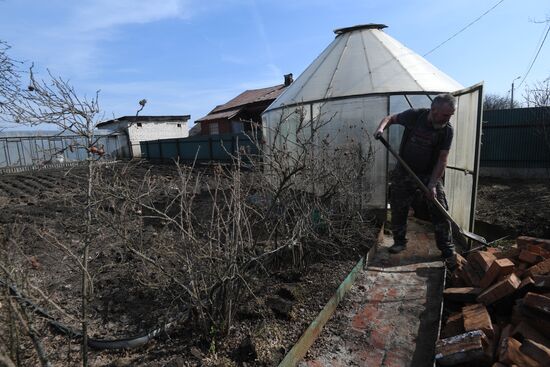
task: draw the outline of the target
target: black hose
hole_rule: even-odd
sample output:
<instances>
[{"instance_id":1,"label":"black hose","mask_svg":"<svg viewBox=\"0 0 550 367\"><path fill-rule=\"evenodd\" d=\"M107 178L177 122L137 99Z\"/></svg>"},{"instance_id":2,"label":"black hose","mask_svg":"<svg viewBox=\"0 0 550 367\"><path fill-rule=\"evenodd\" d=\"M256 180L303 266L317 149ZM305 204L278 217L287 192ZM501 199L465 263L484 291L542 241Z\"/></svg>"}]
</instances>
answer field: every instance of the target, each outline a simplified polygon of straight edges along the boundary
<instances>
[{"instance_id":1,"label":"black hose","mask_svg":"<svg viewBox=\"0 0 550 367\"><path fill-rule=\"evenodd\" d=\"M88 338L87 345L91 348L100 350L129 349L140 347L144 345L162 333L167 332L177 324L177 320L167 323L153 330L140 335L126 338L116 339L102 339ZM27 298L22 295L16 287L0 278L0 284L9 288L10 292L21 306L30 308L37 314L47 319L50 326L59 332L66 335L70 338L82 338L82 333L58 321L47 311L37 305ZM190 316L187 308L179 320L185 320Z\"/></svg>"}]
</instances>

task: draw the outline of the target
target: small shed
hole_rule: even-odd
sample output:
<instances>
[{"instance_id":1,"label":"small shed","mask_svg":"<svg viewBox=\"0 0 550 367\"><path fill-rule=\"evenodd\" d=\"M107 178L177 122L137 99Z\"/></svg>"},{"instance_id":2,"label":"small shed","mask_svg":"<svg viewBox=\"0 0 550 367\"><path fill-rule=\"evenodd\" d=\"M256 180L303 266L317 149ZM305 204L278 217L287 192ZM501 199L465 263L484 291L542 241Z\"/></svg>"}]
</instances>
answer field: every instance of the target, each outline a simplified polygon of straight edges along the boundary
<instances>
[{"instance_id":1,"label":"small shed","mask_svg":"<svg viewBox=\"0 0 550 367\"><path fill-rule=\"evenodd\" d=\"M365 204L370 207L385 208L387 200L387 177L392 161L383 146L365 135L365 131L372 135L383 117L411 108L429 107L434 96L443 92L452 92L458 99L456 111L451 122L455 130L455 136L445 175L451 214L467 229L472 230L474 221L476 188L478 174L481 125L482 84L467 89L416 53L385 33L383 24L366 24L334 30L336 37L328 46L306 69L267 109L262 116L265 136L268 142L273 143L278 128L284 119L285 134L292 137L301 120L321 121L322 129L316 131L317 139L331 138L331 149L359 140L363 152L374 148L374 163L362 186L372 188ZM398 126L392 126L387 137L392 145L398 146L402 132Z\"/></svg>"},{"instance_id":2,"label":"small shed","mask_svg":"<svg viewBox=\"0 0 550 367\"><path fill-rule=\"evenodd\" d=\"M237 96L226 103L216 107L207 115L197 120L196 123L200 125L200 135L238 134L244 132L249 132L253 129L253 124L261 125L261 114L293 81L292 73L284 76L284 84L259 89L247 90Z\"/></svg>"},{"instance_id":3,"label":"small shed","mask_svg":"<svg viewBox=\"0 0 550 367\"><path fill-rule=\"evenodd\" d=\"M188 136L189 132L187 121L190 119L190 115L173 115L169 116L125 116L102 122L96 125L98 129L109 130L113 132L124 133L127 137L130 150L129 154L130 158L141 157L140 142L145 141L172 138L183 138Z\"/></svg>"}]
</instances>

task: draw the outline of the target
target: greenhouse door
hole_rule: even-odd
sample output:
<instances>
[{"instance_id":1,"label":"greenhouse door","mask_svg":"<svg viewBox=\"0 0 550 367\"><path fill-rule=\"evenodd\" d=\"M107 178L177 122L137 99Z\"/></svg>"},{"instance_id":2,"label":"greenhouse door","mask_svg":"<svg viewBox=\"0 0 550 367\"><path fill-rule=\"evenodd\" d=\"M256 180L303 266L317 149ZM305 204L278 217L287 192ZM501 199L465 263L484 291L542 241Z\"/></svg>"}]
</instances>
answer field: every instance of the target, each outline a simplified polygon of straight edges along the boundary
<instances>
[{"instance_id":1,"label":"greenhouse door","mask_svg":"<svg viewBox=\"0 0 550 367\"><path fill-rule=\"evenodd\" d=\"M479 83L474 86L452 93L457 99L456 110L451 122L454 129L454 137L445 174L445 189L449 206L449 211L454 220L464 229L468 231L474 231L475 211L479 169L479 162L481 135L483 84Z\"/></svg>"}]
</instances>

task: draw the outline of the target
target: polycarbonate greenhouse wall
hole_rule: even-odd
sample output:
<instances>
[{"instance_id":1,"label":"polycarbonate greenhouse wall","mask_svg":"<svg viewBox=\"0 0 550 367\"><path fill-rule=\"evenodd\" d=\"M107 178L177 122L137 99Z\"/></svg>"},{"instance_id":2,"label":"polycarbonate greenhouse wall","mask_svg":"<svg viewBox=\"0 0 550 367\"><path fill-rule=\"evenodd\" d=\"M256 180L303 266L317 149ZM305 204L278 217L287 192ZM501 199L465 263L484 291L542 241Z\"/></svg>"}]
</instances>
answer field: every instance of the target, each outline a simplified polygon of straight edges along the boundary
<instances>
[{"instance_id":1,"label":"polycarbonate greenhouse wall","mask_svg":"<svg viewBox=\"0 0 550 367\"><path fill-rule=\"evenodd\" d=\"M395 161L389 159L389 155L382 144L372 139L372 135L383 117L411 108L429 107L435 93L403 93L397 94L342 98L322 102L306 103L289 107L270 109L262 115L264 128L264 135L269 143L273 143L274 133L284 119L285 134L292 134L292 126L296 126L300 118L326 120L326 124L318 133L319 137L330 136L332 149L350 142L361 144L363 152L367 152L372 147L374 151L374 161L362 187L372 189L371 193L365 193L366 207L382 208L386 207L387 195L388 171L394 167ZM454 93L457 97L457 110L451 121L455 129L455 135L446 172L445 183L451 215L465 228L472 229L475 209L475 193L477 189L477 172L479 160L479 145L481 117L479 107L481 103L482 85L477 85ZM392 146L398 150L403 128L399 126L391 126L387 138Z\"/></svg>"}]
</instances>

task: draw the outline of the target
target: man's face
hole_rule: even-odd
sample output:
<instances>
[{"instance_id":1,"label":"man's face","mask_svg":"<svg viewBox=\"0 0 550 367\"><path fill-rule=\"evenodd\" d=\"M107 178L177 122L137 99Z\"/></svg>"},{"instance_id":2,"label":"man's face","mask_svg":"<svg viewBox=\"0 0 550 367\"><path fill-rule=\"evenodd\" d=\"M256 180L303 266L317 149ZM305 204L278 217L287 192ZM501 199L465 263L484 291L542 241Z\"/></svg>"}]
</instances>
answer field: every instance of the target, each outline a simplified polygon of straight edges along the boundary
<instances>
[{"instance_id":1,"label":"man's face","mask_svg":"<svg viewBox=\"0 0 550 367\"><path fill-rule=\"evenodd\" d=\"M444 125L448 122L456 110L451 106L447 104L442 104L440 105L436 105L431 108L431 113L432 121L434 125L440 125L438 126Z\"/></svg>"}]
</instances>

